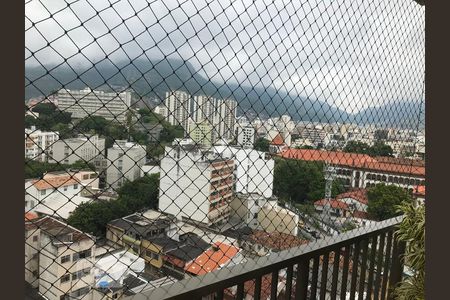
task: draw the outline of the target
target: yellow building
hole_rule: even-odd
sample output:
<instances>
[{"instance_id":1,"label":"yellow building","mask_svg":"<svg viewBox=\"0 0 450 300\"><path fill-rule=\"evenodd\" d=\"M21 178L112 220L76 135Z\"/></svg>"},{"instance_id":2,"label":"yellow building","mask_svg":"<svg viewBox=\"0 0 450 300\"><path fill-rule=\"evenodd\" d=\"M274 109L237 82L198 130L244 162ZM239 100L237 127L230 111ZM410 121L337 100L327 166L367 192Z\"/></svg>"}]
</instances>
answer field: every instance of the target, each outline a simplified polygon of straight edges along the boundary
<instances>
[{"instance_id":1,"label":"yellow building","mask_svg":"<svg viewBox=\"0 0 450 300\"><path fill-rule=\"evenodd\" d=\"M190 126L189 134L191 139L197 144L202 145L206 147L210 147L212 144L212 126L206 121L201 121L203 122L196 123L192 123Z\"/></svg>"}]
</instances>

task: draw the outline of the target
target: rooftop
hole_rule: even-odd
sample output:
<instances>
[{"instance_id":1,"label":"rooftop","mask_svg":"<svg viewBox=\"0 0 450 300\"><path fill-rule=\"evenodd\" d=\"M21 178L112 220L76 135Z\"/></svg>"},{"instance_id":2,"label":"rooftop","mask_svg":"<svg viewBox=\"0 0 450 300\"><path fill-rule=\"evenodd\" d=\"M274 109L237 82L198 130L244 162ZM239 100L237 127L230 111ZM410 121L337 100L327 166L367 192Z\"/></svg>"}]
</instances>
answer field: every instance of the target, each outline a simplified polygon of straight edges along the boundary
<instances>
[{"instance_id":1,"label":"rooftop","mask_svg":"<svg viewBox=\"0 0 450 300\"><path fill-rule=\"evenodd\" d=\"M34 180L33 179L32 184L35 188L39 190L43 190L57 188L67 186L74 185L79 183L78 179L75 178L71 175L67 175L65 176L60 176L47 178L43 179Z\"/></svg>"},{"instance_id":2,"label":"rooftop","mask_svg":"<svg viewBox=\"0 0 450 300\"><path fill-rule=\"evenodd\" d=\"M337 195L336 198L337 199L351 198L354 199L363 204L368 204L368 200L367 191L366 189L354 189L347 192Z\"/></svg>"},{"instance_id":3,"label":"rooftop","mask_svg":"<svg viewBox=\"0 0 450 300\"><path fill-rule=\"evenodd\" d=\"M346 203L339 200L333 199L329 200L325 199L321 199L314 202L314 205L317 206L324 206L328 204L333 208L345 209L346 211L349 207L350 206Z\"/></svg>"},{"instance_id":4,"label":"rooftop","mask_svg":"<svg viewBox=\"0 0 450 300\"><path fill-rule=\"evenodd\" d=\"M228 262L239 252L239 248L229 245L224 243L216 242L211 249L207 250L201 255L195 259L195 261L185 267L185 270L190 273L197 275L202 275L213 271L219 268L223 265Z\"/></svg>"},{"instance_id":5,"label":"rooftop","mask_svg":"<svg viewBox=\"0 0 450 300\"><path fill-rule=\"evenodd\" d=\"M425 176L425 167L414 165L416 163L406 164L400 164L401 161L394 161L390 158L383 158L383 159L371 157L365 154L351 153L333 151L306 149L294 149L290 148L278 154L278 156L289 159L295 159L307 161L325 161L337 165L379 171L392 173L409 174L421 176Z\"/></svg>"},{"instance_id":6,"label":"rooftop","mask_svg":"<svg viewBox=\"0 0 450 300\"><path fill-rule=\"evenodd\" d=\"M290 248L299 246L308 243L308 241L300 239L298 237L291 235L279 232L273 232L269 233L261 230L253 230L253 234L249 236L249 240L261 245L272 250L278 252L276 251L286 250Z\"/></svg>"}]
</instances>

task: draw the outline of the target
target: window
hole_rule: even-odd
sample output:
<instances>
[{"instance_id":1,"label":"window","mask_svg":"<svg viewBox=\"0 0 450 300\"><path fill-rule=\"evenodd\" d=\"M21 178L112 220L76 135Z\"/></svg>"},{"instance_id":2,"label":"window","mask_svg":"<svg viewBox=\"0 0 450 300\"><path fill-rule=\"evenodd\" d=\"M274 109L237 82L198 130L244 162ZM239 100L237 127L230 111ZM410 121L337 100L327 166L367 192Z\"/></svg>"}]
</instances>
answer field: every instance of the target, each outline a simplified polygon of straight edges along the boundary
<instances>
[{"instance_id":1,"label":"window","mask_svg":"<svg viewBox=\"0 0 450 300\"><path fill-rule=\"evenodd\" d=\"M64 191L67 191L68 190L67 186L64 186Z\"/></svg>"},{"instance_id":2,"label":"window","mask_svg":"<svg viewBox=\"0 0 450 300\"><path fill-rule=\"evenodd\" d=\"M91 250L90 249L76 253L73 254L73 260L74 262L80 259L82 259L87 258L91 256Z\"/></svg>"},{"instance_id":3,"label":"window","mask_svg":"<svg viewBox=\"0 0 450 300\"><path fill-rule=\"evenodd\" d=\"M70 274L66 274L62 276L60 282L63 283L64 283L70 280Z\"/></svg>"},{"instance_id":4,"label":"window","mask_svg":"<svg viewBox=\"0 0 450 300\"><path fill-rule=\"evenodd\" d=\"M83 180L85 180L89 179L89 174L84 175L82 176Z\"/></svg>"},{"instance_id":5,"label":"window","mask_svg":"<svg viewBox=\"0 0 450 300\"><path fill-rule=\"evenodd\" d=\"M42 190L41 192L41 196L47 195L46 194L46 190Z\"/></svg>"},{"instance_id":6,"label":"window","mask_svg":"<svg viewBox=\"0 0 450 300\"><path fill-rule=\"evenodd\" d=\"M37 236L33 236L33 242L37 242L38 240L38 236L36 235Z\"/></svg>"},{"instance_id":7,"label":"window","mask_svg":"<svg viewBox=\"0 0 450 300\"><path fill-rule=\"evenodd\" d=\"M78 189L78 184L75 184L74 186L74 190Z\"/></svg>"},{"instance_id":8,"label":"window","mask_svg":"<svg viewBox=\"0 0 450 300\"><path fill-rule=\"evenodd\" d=\"M87 268L76 272L72 274L72 280L76 280L81 278L89 274L90 272L90 268Z\"/></svg>"},{"instance_id":9,"label":"window","mask_svg":"<svg viewBox=\"0 0 450 300\"><path fill-rule=\"evenodd\" d=\"M70 261L70 255L64 255L66 256L62 256L61 259L61 263L65 263Z\"/></svg>"}]
</instances>

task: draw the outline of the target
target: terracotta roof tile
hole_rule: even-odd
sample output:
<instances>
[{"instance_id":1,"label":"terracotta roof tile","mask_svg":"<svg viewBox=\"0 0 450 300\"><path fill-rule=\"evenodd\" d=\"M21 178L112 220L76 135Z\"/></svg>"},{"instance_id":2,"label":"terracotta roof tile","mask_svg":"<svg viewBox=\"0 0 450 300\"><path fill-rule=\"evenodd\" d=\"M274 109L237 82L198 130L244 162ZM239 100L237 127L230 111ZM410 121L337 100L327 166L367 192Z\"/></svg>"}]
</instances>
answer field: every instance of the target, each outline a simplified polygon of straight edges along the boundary
<instances>
[{"instance_id":1,"label":"terracotta roof tile","mask_svg":"<svg viewBox=\"0 0 450 300\"><path fill-rule=\"evenodd\" d=\"M280 133L278 133L272 141L271 144L274 145L285 145L284 140Z\"/></svg>"},{"instance_id":2,"label":"terracotta roof tile","mask_svg":"<svg viewBox=\"0 0 450 300\"><path fill-rule=\"evenodd\" d=\"M354 189L347 192L337 195L336 198L337 200L347 198L351 198L356 200L364 204L368 204L368 200L367 191L366 189Z\"/></svg>"},{"instance_id":3,"label":"terracotta roof tile","mask_svg":"<svg viewBox=\"0 0 450 300\"><path fill-rule=\"evenodd\" d=\"M248 236L250 240L267 248L279 251L284 250L302 245L308 243L308 241L299 239L298 237L291 235L279 232L273 232L269 233L264 231L258 230L254 230L252 235Z\"/></svg>"},{"instance_id":4,"label":"terracotta roof tile","mask_svg":"<svg viewBox=\"0 0 450 300\"><path fill-rule=\"evenodd\" d=\"M230 260L239 252L239 248L220 242L215 242L213 248L206 251L195 259L192 263L188 264L185 268L186 271L196 275L202 275L213 271L217 269L222 265L226 263Z\"/></svg>"},{"instance_id":5,"label":"terracotta roof tile","mask_svg":"<svg viewBox=\"0 0 450 300\"><path fill-rule=\"evenodd\" d=\"M412 162L409 164L400 164L399 162L393 163L392 160L381 159L377 159L364 154L350 153L334 151L317 150L309 149L294 149L290 148L277 155L289 159L296 159L308 161L325 161L337 165L385 172L416 175L423 176L425 175L425 167Z\"/></svg>"},{"instance_id":6,"label":"terracotta roof tile","mask_svg":"<svg viewBox=\"0 0 450 300\"><path fill-rule=\"evenodd\" d=\"M70 175L66 175L68 176L59 176L36 180L33 182L33 186L37 188L38 190L42 190L56 188L72 185L79 183L78 179L75 178Z\"/></svg>"},{"instance_id":7,"label":"terracotta roof tile","mask_svg":"<svg viewBox=\"0 0 450 300\"><path fill-rule=\"evenodd\" d=\"M314 202L314 205L319 206L325 206L328 201L332 208L348 209L348 204L345 203L341 201L333 199L329 200L329 201L325 199L321 199Z\"/></svg>"}]
</instances>

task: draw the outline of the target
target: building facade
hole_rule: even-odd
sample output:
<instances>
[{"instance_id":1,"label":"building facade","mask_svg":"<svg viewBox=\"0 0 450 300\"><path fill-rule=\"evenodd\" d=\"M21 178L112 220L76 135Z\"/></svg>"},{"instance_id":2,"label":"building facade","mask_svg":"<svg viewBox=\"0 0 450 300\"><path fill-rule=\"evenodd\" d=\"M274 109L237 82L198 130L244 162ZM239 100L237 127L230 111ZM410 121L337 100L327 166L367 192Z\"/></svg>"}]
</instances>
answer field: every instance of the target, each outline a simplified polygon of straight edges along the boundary
<instances>
[{"instance_id":1,"label":"building facade","mask_svg":"<svg viewBox=\"0 0 450 300\"><path fill-rule=\"evenodd\" d=\"M103 117L108 120L113 120L122 123L126 123L127 113L131 104L131 92L127 91L120 92L108 92L91 90L89 87L82 90L73 90L63 89L58 91L58 108L63 111L71 113L73 118L80 119L90 116L98 116Z\"/></svg>"},{"instance_id":2,"label":"building facade","mask_svg":"<svg viewBox=\"0 0 450 300\"><path fill-rule=\"evenodd\" d=\"M141 173L141 168L146 162L146 150L144 146L122 140L117 140L113 146L107 150L107 156L108 166L106 172L106 182L108 187L115 188L119 188L127 181L133 181L139 178Z\"/></svg>"},{"instance_id":3,"label":"building facade","mask_svg":"<svg viewBox=\"0 0 450 300\"><path fill-rule=\"evenodd\" d=\"M34 160L43 162L47 162L52 155L52 147L55 142L59 140L59 132L46 132L38 130L33 126L30 128L25 128L25 158L30 160Z\"/></svg>"},{"instance_id":4,"label":"building facade","mask_svg":"<svg viewBox=\"0 0 450 300\"><path fill-rule=\"evenodd\" d=\"M232 200L234 179L234 161L231 159L224 159L210 153L203 152L197 147L184 147L177 146L173 147L166 147L165 151L165 155L161 161L161 169L159 197L159 209L164 212L171 214L179 218L185 217L194 221L210 225L210 224L223 223L228 219L230 213L229 202Z\"/></svg>"},{"instance_id":5,"label":"building facade","mask_svg":"<svg viewBox=\"0 0 450 300\"><path fill-rule=\"evenodd\" d=\"M253 148L253 147L255 140L255 129L252 125L248 125L243 127L239 126L238 125L237 132L237 145L242 147L249 148Z\"/></svg>"},{"instance_id":6,"label":"building facade","mask_svg":"<svg viewBox=\"0 0 450 300\"><path fill-rule=\"evenodd\" d=\"M95 164L95 162L105 158L105 138L100 138L96 135L86 136L81 135L75 138L59 140L53 144L52 149L52 160L55 162L65 164L73 164L77 161L81 160L85 162Z\"/></svg>"},{"instance_id":7,"label":"building facade","mask_svg":"<svg viewBox=\"0 0 450 300\"><path fill-rule=\"evenodd\" d=\"M212 133L213 129L208 121L204 120L199 123L191 123L190 126L189 135L196 145L201 145L206 147L210 147L212 145L213 141L213 137Z\"/></svg>"},{"instance_id":8,"label":"building facade","mask_svg":"<svg viewBox=\"0 0 450 300\"><path fill-rule=\"evenodd\" d=\"M80 298L89 300L92 299L92 287L94 284L94 275L90 272L94 265L95 238L51 217L46 217L35 220L25 223L25 234L26 238L25 247L25 269L26 271L25 280L38 289L41 294L47 299L51 300L55 300Z\"/></svg>"},{"instance_id":9,"label":"building facade","mask_svg":"<svg viewBox=\"0 0 450 300\"><path fill-rule=\"evenodd\" d=\"M186 133L189 131L189 122L191 110L191 96L187 93L183 91L172 91L166 93L166 97L164 103L164 109L159 109L159 111L171 125L180 125L184 129Z\"/></svg>"}]
</instances>

